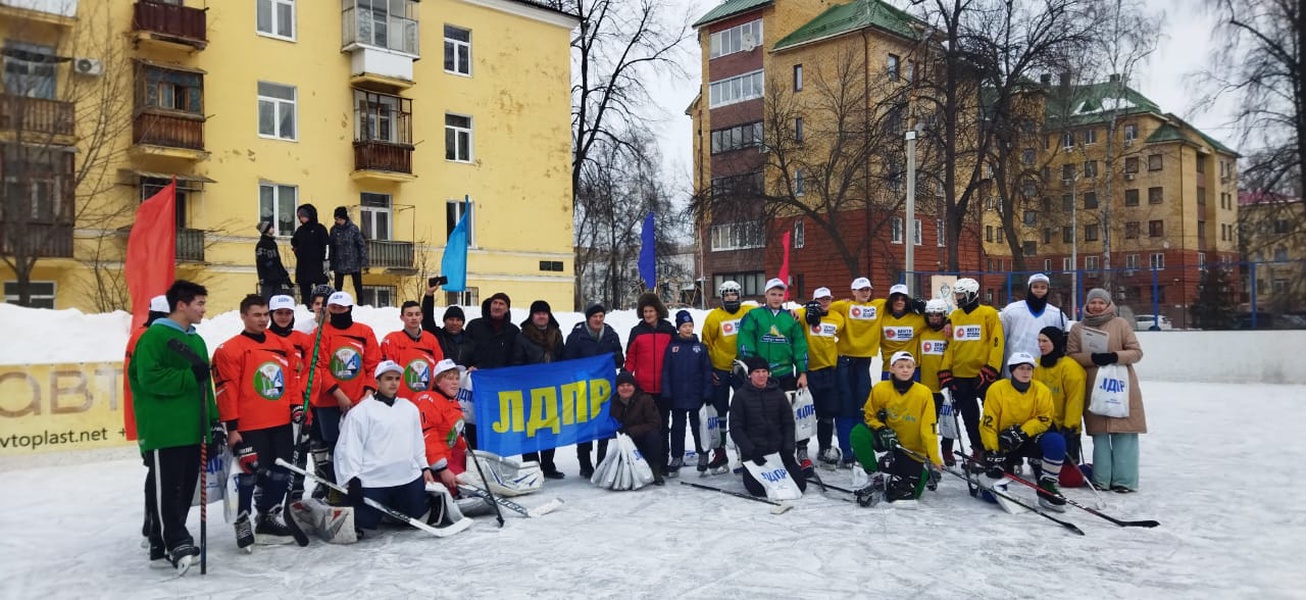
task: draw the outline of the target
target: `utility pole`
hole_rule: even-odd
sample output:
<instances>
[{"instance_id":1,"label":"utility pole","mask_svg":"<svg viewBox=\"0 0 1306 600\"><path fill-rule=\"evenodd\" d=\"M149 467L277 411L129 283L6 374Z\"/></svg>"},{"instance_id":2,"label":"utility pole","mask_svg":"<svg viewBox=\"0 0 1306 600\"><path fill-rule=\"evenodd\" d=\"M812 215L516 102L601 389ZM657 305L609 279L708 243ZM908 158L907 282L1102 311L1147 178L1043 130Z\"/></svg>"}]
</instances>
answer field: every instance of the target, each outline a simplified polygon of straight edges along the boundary
<instances>
[{"instance_id":1,"label":"utility pole","mask_svg":"<svg viewBox=\"0 0 1306 600\"><path fill-rule=\"evenodd\" d=\"M916 148L917 132L915 126L905 133L906 144L907 186L906 207L906 217L904 222L905 254L904 282L908 287L909 295L913 293L914 282L915 242L915 220L916 180Z\"/></svg>"}]
</instances>

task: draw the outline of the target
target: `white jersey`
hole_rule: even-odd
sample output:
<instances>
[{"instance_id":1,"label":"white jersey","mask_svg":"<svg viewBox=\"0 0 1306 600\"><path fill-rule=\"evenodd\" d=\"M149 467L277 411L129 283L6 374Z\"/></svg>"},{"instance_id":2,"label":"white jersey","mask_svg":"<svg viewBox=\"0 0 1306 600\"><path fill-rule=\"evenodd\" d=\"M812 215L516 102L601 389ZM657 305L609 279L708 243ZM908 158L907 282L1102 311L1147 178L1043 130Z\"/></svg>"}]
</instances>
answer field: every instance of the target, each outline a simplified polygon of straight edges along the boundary
<instances>
[{"instance_id":1,"label":"white jersey","mask_svg":"<svg viewBox=\"0 0 1306 600\"><path fill-rule=\"evenodd\" d=\"M1000 311L1000 318L1005 336L1003 367L1002 372L1004 376L1008 374L1007 359L1016 352L1025 352L1035 357L1041 356L1038 345L1038 335L1043 328L1051 326L1064 331L1068 330L1070 323L1061 310L1053 305L1046 305L1042 313L1035 315L1024 300L1010 303Z\"/></svg>"},{"instance_id":2,"label":"white jersey","mask_svg":"<svg viewBox=\"0 0 1306 600\"><path fill-rule=\"evenodd\" d=\"M425 445L421 427L421 416L416 406L406 399L397 398L391 406L369 395L349 410L342 419L339 438L334 451L336 480L342 485L357 476L364 487L373 488L391 487L410 483L422 475L422 469L426 466Z\"/></svg>"}]
</instances>

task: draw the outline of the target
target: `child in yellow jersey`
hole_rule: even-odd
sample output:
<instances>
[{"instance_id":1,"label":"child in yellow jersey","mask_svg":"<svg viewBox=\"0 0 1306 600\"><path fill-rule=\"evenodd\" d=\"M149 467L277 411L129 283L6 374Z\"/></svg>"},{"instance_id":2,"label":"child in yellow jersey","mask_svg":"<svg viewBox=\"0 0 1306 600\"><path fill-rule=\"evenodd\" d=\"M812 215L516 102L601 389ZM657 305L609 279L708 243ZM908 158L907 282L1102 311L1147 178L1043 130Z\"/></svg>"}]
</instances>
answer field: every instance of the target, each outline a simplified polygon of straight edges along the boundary
<instances>
[{"instance_id":1,"label":"child in yellow jersey","mask_svg":"<svg viewBox=\"0 0 1306 600\"><path fill-rule=\"evenodd\" d=\"M935 405L936 415L940 411L944 401L938 375L947 346L950 332L946 327L948 311L947 302L941 299L932 299L927 302L925 310L925 328L918 334L919 358L918 367L919 381L932 392ZM950 452L941 455L945 466L952 466L956 463Z\"/></svg>"},{"instance_id":2,"label":"child in yellow jersey","mask_svg":"<svg viewBox=\"0 0 1306 600\"><path fill-rule=\"evenodd\" d=\"M1085 398L1086 371L1073 359L1065 355L1066 343L1064 330L1057 326L1047 326L1039 332L1037 339L1041 357L1034 373L1034 378L1048 387L1052 395L1054 414L1052 429L1062 434L1066 441L1068 458L1077 464L1080 459L1081 442L1080 437Z\"/></svg>"},{"instance_id":3,"label":"child in yellow jersey","mask_svg":"<svg viewBox=\"0 0 1306 600\"><path fill-rule=\"evenodd\" d=\"M885 299L871 300L873 286L866 277L858 277L851 283L852 299L833 302L829 311L843 317L846 329L837 342L838 360L836 375L839 387L840 406L835 419L836 431L842 456L842 467L851 468L854 461L849 435L853 427L861 421L861 409L870 391L872 382L870 372L873 359L878 354L880 343L880 320L885 308Z\"/></svg>"},{"instance_id":4,"label":"child in yellow jersey","mask_svg":"<svg viewBox=\"0 0 1306 600\"><path fill-rule=\"evenodd\" d=\"M853 429L851 436L857 459L868 473L875 473L881 465L875 458L875 451L886 452L883 469L889 477L886 482L882 477L872 477L871 483L857 493L858 501L865 506L876 503L881 489L889 503L919 498L927 481L935 481L934 477L922 478L926 473L918 457L928 457L931 466L937 470L942 464L937 442L936 413L930 390L912 379L916 371L916 362L910 353L903 351L892 356L890 362L891 379L876 384L864 406L864 421Z\"/></svg>"},{"instance_id":5,"label":"child in yellow jersey","mask_svg":"<svg viewBox=\"0 0 1306 600\"><path fill-rule=\"evenodd\" d=\"M725 281L718 288L722 306L709 312L704 321L701 337L702 343L707 347L712 368L712 382L713 392L711 403L717 412L721 443L714 449L708 468L714 473L723 473L729 461L726 451L728 428L728 415L732 388L736 389L744 383L733 375L734 363L737 353L737 338L740 322L746 312L742 307L741 285L734 281Z\"/></svg>"},{"instance_id":6,"label":"child in yellow jersey","mask_svg":"<svg viewBox=\"0 0 1306 600\"><path fill-rule=\"evenodd\" d=\"M1007 362L1012 378L998 381L989 387L985 398L981 429L985 453L984 460L987 477L998 481L1024 457L1042 459L1034 463L1035 478L1039 481L1039 504L1049 510L1064 512L1065 499L1059 496L1058 477L1065 457L1066 447L1064 437L1051 429L1054 413L1051 391L1043 384L1033 380L1036 361L1033 356L1023 352L1015 352Z\"/></svg>"},{"instance_id":7,"label":"child in yellow jersey","mask_svg":"<svg viewBox=\"0 0 1306 600\"><path fill-rule=\"evenodd\" d=\"M833 445L834 431L834 418L838 415L839 403L839 393L836 372L838 358L837 341L844 333L844 321L842 315L830 312L832 293L827 287L820 287L813 294L813 300L799 310L798 319L804 323L808 350L808 388L812 395L817 418L818 460L822 466L831 469L837 468L841 458L841 452Z\"/></svg>"},{"instance_id":8,"label":"child in yellow jersey","mask_svg":"<svg viewBox=\"0 0 1306 600\"><path fill-rule=\"evenodd\" d=\"M963 278L957 280L953 289L957 308L951 314L952 338L947 347L938 374L940 385L950 390L955 408L962 415L973 455L977 455L981 444L979 432L979 400L984 397L987 389L998 377L1004 352L1004 335L998 312L990 306L981 306L979 302L979 284L975 279ZM952 444L946 438L943 443L943 454L952 454Z\"/></svg>"},{"instance_id":9,"label":"child in yellow jersey","mask_svg":"<svg viewBox=\"0 0 1306 600\"><path fill-rule=\"evenodd\" d=\"M925 327L924 317L913 307L918 301L923 311L924 300L913 300L910 296L906 285L898 284L892 286L886 303L887 312L881 317L881 332L880 353L883 360L881 380L887 380L890 376L889 359L899 351L916 352L918 344L918 336ZM914 376L919 382L919 372Z\"/></svg>"}]
</instances>

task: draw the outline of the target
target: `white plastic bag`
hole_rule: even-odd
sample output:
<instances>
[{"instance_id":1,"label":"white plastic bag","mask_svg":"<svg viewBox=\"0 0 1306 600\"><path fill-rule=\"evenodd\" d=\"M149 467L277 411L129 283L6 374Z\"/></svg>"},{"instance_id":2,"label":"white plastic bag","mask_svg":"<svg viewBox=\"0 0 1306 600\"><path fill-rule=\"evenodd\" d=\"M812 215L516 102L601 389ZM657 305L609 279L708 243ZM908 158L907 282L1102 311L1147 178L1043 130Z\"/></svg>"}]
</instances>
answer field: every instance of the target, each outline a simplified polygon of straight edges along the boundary
<instances>
[{"instance_id":1,"label":"white plastic bag","mask_svg":"<svg viewBox=\"0 0 1306 600\"><path fill-rule=\"evenodd\" d=\"M708 403L703 405L699 412L699 426L700 440L705 451L713 450L720 447L721 444L718 413L712 404Z\"/></svg>"},{"instance_id":2,"label":"white plastic bag","mask_svg":"<svg viewBox=\"0 0 1306 600\"><path fill-rule=\"evenodd\" d=\"M1130 375L1127 368L1117 364L1098 367L1088 409L1091 413L1102 416L1116 418L1127 418L1129 414Z\"/></svg>"},{"instance_id":3,"label":"white plastic bag","mask_svg":"<svg viewBox=\"0 0 1306 600\"><path fill-rule=\"evenodd\" d=\"M792 394L791 404L794 412L795 432L795 441L807 440L817 435L817 420L814 402L809 388L802 387Z\"/></svg>"},{"instance_id":4,"label":"white plastic bag","mask_svg":"<svg viewBox=\"0 0 1306 600\"><path fill-rule=\"evenodd\" d=\"M761 466L756 465L752 460L742 461L745 467L757 482L762 484L769 500L775 501L794 500L802 497L802 493L783 463L778 453L773 453L765 456L765 465Z\"/></svg>"},{"instance_id":5,"label":"white plastic bag","mask_svg":"<svg viewBox=\"0 0 1306 600\"><path fill-rule=\"evenodd\" d=\"M457 394L456 399L462 411L464 423L468 425L476 425L474 409L472 384L470 372L465 371L461 374L460 381L460 386Z\"/></svg>"},{"instance_id":6,"label":"white plastic bag","mask_svg":"<svg viewBox=\"0 0 1306 600\"><path fill-rule=\"evenodd\" d=\"M957 422L955 412L955 406L953 402L950 390L945 388L941 393L943 399L940 408L937 421L937 426L938 432L942 437L955 440L962 438L957 428Z\"/></svg>"},{"instance_id":7,"label":"white plastic bag","mask_svg":"<svg viewBox=\"0 0 1306 600\"><path fill-rule=\"evenodd\" d=\"M206 502L211 503L225 500L232 459L231 451L224 445L220 453L207 456L206 473L201 474L200 481L207 485L207 493ZM191 506L200 506L200 486L196 484Z\"/></svg>"},{"instance_id":8,"label":"white plastic bag","mask_svg":"<svg viewBox=\"0 0 1306 600\"><path fill-rule=\"evenodd\" d=\"M623 462L630 466L632 478L632 489L638 489L654 481L654 477L651 467L639 452L634 442L629 436L622 434L617 434L617 440L624 457Z\"/></svg>"}]
</instances>

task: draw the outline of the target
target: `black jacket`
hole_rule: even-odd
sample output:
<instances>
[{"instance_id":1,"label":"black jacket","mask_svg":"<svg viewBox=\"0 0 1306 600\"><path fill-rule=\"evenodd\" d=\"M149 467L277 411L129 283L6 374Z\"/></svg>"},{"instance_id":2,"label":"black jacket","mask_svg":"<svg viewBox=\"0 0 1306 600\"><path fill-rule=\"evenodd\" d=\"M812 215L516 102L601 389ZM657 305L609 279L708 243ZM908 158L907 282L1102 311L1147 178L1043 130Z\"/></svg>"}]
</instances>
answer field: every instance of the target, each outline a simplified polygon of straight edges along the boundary
<instances>
[{"instance_id":1,"label":"black jacket","mask_svg":"<svg viewBox=\"0 0 1306 600\"><path fill-rule=\"evenodd\" d=\"M597 339L592 333L585 321L576 324L566 339L563 355L564 359L568 360L591 357L607 353L612 353L615 369L620 369L624 362L624 355L620 340L614 329L605 323Z\"/></svg>"},{"instance_id":2,"label":"black jacket","mask_svg":"<svg viewBox=\"0 0 1306 600\"><path fill-rule=\"evenodd\" d=\"M291 279L283 264L275 238L260 234L260 238L256 245L255 256L255 264L259 282L266 285L274 285L282 283L291 284Z\"/></svg>"},{"instance_id":3,"label":"black jacket","mask_svg":"<svg viewBox=\"0 0 1306 600\"><path fill-rule=\"evenodd\" d=\"M470 321L466 327L466 334L470 336L474 345L472 364L468 365L483 369L511 366L517 337L521 334L519 328L508 320L507 314L499 326L490 317L490 300L486 299L482 304L482 317Z\"/></svg>"},{"instance_id":4,"label":"black jacket","mask_svg":"<svg viewBox=\"0 0 1306 600\"><path fill-rule=\"evenodd\" d=\"M515 342L512 365L527 365L549 363L563 360L564 348L563 337L557 323L551 319L551 323L546 329L540 330L531 324L525 323Z\"/></svg>"},{"instance_id":5,"label":"black jacket","mask_svg":"<svg viewBox=\"0 0 1306 600\"><path fill-rule=\"evenodd\" d=\"M346 220L344 225L333 225L330 230L329 237L331 246L330 263L332 271L338 273L359 273L370 266L367 243L359 228L352 221Z\"/></svg>"},{"instance_id":6,"label":"black jacket","mask_svg":"<svg viewBox=\"0 0 1306 600\"><path fill-rule=\"evenodd\" d=\"M730 409L730 436L735 441L741 459L747 460L777 452L790 456L795 452L795 428L793 412L785 394L780 388L776 380L771 378L764 389L759 389L747 381L735 392Z\"/></svg>"},{"instance_id":7,"label":"black jacket","mask_svg":"<svg viewBox=\"0 0 1306 600\"><path fill-rule=\"evenodd\" d=\"M422 328L435 336L445 357L464 367L474 366L472 362L475 356L475 343L465 327L458 335L451 335L445 328L437 325L434 316L434 297L429 295L423 297L421 305L423 313Z\"/></svg>"},{"instance_id":8,"label":"black jacket","mask_svg":"<svg viewBox=\"0 0 1306 600\"><path fill-rule=\"evenodd\" d=\"M317 210L313 204L304 204L296 211L303 211L307 213L309 220L295 231L292 237L291 244L296 257L296 280L300 285L324 283L328 282L324 267L330 242L329 232L318 220Z\"/></svg>"}]
</instances>

